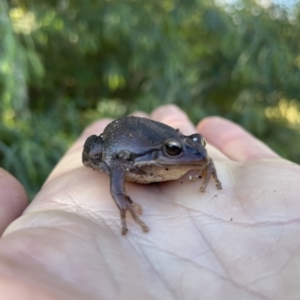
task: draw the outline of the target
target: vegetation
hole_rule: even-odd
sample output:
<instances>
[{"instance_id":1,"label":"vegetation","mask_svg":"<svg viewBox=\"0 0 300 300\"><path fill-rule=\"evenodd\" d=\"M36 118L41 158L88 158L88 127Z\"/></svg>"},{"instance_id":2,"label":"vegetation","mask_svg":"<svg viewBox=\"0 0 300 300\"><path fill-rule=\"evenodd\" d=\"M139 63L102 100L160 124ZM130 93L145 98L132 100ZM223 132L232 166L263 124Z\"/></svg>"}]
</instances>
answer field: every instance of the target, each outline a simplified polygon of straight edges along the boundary
<instances>
[{"instance_id":1,"label":"vegetation","mask_svg":"<svg viewBox=\"0 0 300 300\"><path fill-rule=\"evenodd\" d=\"M263 6L258 0L239 0L228 2L205 0L122 0L81 1L77 0L36 1L2 0L0 4L0 165L16 176L25 186L31 197L36 193L59 158L84 127L94 120L104 116L117 117L136 109L149 111L163 103L175 103L185 110L194 122L208 115L215 114L229 118L239 123L286 158L300 163L300 107L300 57L299 53L300 43L300 4L296 0L290 7L271 4Z\"/></svg>"}]
</instances>

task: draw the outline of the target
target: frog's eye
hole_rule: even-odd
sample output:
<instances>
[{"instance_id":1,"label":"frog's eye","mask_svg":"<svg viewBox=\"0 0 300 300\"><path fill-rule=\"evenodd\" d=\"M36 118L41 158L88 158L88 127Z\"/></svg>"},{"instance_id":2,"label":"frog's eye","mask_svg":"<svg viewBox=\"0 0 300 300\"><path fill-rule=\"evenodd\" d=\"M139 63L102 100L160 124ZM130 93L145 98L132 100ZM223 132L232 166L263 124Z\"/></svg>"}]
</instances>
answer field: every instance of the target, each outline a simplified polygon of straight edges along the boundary
<instances>
[{"instance_id":1,"label":"frog's eye","mask_svg":"<svg viewBox=\"0 0 300 300\"><path fill-rule=\"evenodd\" d=\"M199 143L200 141L200 143L204 148L206 145L206 141L203 137L202 135L198 134L194 134L189 137L191 138L193 142Z\"/></svg>"},{"instance_id":2,"label":"frog's eye","mask_svg":"<svg viewBox=\"0 0 300 300\"><path fill-rule=\"evenodd\" d=\"M164 148L165 153L171 156L176 156L180 154L181 154L182 150L182 146L178 141L174 140L170 140L165 143Z\"/></svg>"}]
</instances>

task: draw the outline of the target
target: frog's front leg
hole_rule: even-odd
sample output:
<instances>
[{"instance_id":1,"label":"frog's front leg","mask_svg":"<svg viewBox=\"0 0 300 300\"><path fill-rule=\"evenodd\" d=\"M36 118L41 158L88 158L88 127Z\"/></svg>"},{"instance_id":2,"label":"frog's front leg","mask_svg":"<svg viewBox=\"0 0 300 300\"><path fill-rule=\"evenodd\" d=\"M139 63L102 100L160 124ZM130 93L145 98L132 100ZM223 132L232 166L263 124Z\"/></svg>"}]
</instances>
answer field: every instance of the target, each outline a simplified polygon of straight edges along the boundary
<instances>
[{"instance_id":1,"label":"frog's front leg","mask_svg":"<svg viewBox=\"0 0 300 300\"><path fill-rule=\"evenodd\" d=\"M126 221L126 211L129 210L135 222L139 224L144 232L148 232L149 230L148 226L142 221L140 219L138 214L143 212L141 206L133 202L126 192L124 187L125 181L125 173L124 166L120 162L116 162L112 168L111 166L110 179L110 188L111 194L116 204L120 211L121 222L122 228L122 234L124 235L128 232Z\"/></svg>"},{"instance_id":2,"label":"frog's front leg","mask_svg":"<svg viewBox=\"0 0 300 300\"><path fill-rule=\"evenodd\" d=\"M201 192L205 192L206 187L208 182L211 176L215 182L216 186L218 189L222 189L222 187L221 183L218 178L217 173L213 160L210 157L209 162L206 167L203 171L203 172L204 181L200 189Z\"/></svg>"},{"instance_id":3,"label":"frog's front leg","mask_svg":"<svg viewBox=\"0 0 300 300\"><path fill-rule=\"evenodd\" d=\"M212 177L215 182L216 186L218 189L222 189L222 187L221 183L218 178L217 173L213 160L210 157L209 160L208 164L195 175L190 178L192 180L196 179L197 178L204 178L204 181L200 189L201 192L205 192L206 187L209 181L210 177Z\"/></svg>"}]
</instances>

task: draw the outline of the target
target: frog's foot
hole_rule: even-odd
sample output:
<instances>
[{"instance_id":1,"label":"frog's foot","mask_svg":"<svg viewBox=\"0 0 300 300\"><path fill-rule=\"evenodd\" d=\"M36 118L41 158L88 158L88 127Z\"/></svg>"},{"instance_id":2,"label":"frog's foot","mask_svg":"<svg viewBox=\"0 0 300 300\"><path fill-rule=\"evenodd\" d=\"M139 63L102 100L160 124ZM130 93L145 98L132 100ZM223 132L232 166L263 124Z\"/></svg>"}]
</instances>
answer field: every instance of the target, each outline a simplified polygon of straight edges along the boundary
<instances>
[{"instance_id":1,"label":"frog's foot","mask_svg":"<svg viewBox=\"0 0 300 300\"><path fill-rule=\"evenodd\" d=\"M205 192L206 187L208 182L210 178L211 177L212 177L218 189L222 189L222 185L217 176L217 172L214 164L212 159L210 158L209 162L206 167L203 171L203 173L204 181L200 189L201 192Z\"/></svg>"},{"instance_id":2,"label":"frog's foot","mask_svg":"<svg viewBox=\"0 0 300 300\"><path fill-rule=\"evenodd\" d=\"M132 205L135 211L140 215L144 214L143 213L143 211L142 206L132 201Z\"/></svg>"},{"instance_id":3,"label":"frog's foot","mask_svg":"<svg viewBox=\"0 0 300 300\"><path fill-rule=\"evenodd\" d=\"M136 223L140 225L143 231L144 232L148 232L149 230L148 226L141 220L140 219L138 215L142 213L142 207L134 202L133 202L128 205L128 209L130 212L132 216Z\"/></svg>"},{"instance_id":4,"label":"frog's foot","mask_svg":"<svg viewBox=\"0 0 300 300\"><path fill-rule=\"evenodd\" d=\"M200 189L201 192L205 192L207 184L208 184L210 177L212 177L218 189L222 189L222 185L217 176L216 168L215 167L213 162L211 158L210 158L209 162L205 168L201 170L195 175L194 176L190 176L190 180L194 180L197 178L204 178L204 181Z\"/></svg>"},{"instance_id":5,"label":"frog's foot","mask_svg":"<svg viewBox=\"0 0 300 300\"><path fill-rule=\"evenodd\" d=\"M217 179L217 175L214 171L211 175L213 179L215 182L216 186L218 189L222 189L222 185L218 178Z\"/></svg>"},{"instance_id":6,"label":"frog's foot","mask_svg":"<svg viewBox=\"0 0 300 300\"><path fill-rule=\"evenodd\" d=\"M118 206L120 210L121 221L122 229L122 235L126 234L128 230L127 228L126 215L127 210L129 210L129 211L136 223L140 225L143 231L144 232L148 232L149 230L148 226L141 220L140 220L139 216L143 211L142 212L142 207L138 204L132 201L129 196L125 195L118 195L118 203L122 202L120 206L119 204ZM122 200L119 199L123 198L122 199Z\"/></svg>"},{"instance_id":7,"label":"frog's foot","mask_svg":"<svg viewBox=\"0 0 300 300\"><path fill-rule=\"evenodd\" d=\"M136 223L140 225L142 229L145 233L149 231L149 227L139 218L137 213L134 209L133 206L130 205L128 208L132 216ZM119 212L121 212L121 215L122 235L126 235L127 231L128 231L127 227L126 218L126 209L123 209Z\"/></svg>"}]
</instances>

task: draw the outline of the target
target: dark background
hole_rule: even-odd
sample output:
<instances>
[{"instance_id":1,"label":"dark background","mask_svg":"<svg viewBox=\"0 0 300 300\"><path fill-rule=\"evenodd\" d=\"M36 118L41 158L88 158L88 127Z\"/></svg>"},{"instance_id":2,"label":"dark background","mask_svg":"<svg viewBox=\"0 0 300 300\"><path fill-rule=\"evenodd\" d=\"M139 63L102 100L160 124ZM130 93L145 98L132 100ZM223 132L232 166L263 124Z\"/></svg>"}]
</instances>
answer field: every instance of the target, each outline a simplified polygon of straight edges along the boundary
<instances>
[{"instance_id":1,"label":"dark background","mask_svg":"<svg viewBox=\"0 0 300 300\"><path fill-rule=\"evenodd\" d=\"M46 0L31 1L1 0L0 8L0 165L12 173L23 183L31 197L36 193L59 158L86 125L101 117L118 117L137 109L148 111L164 103L175 103L185 110L195 124L206 115L219 115L237 122L269 145L282 156L300 164L300 50L300 1L265 1L239 0L230 2L206 0L105 0Z\"/></svg>"}]
</instances>

